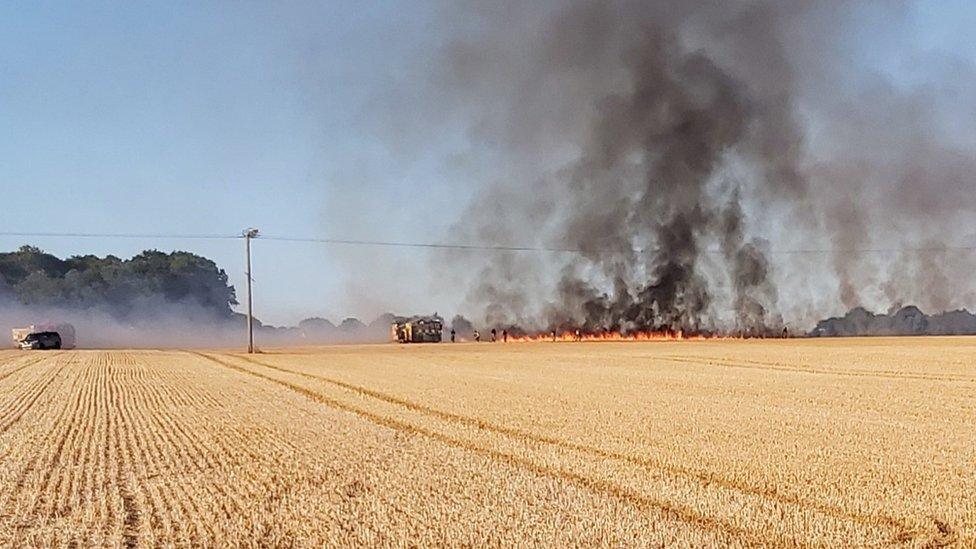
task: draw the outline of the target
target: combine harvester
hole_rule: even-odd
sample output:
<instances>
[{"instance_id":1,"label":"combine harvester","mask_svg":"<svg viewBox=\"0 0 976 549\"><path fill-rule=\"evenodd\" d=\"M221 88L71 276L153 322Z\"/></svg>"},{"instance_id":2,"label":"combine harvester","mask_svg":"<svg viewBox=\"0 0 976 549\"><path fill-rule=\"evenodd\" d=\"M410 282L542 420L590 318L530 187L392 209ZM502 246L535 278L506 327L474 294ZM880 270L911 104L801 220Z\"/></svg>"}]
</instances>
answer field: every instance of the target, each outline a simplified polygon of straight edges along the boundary
<instances>
[{"instance_id":1,"label":"combine harvester","mask_svg":"<svg viewBox=\"0 0 976 549\"><path fill-rule=\"evenodd\" d=\"M393 340L400 343L438 343L442 341L443 320L436 315L431 317L414 317L394 322L391 327L391 335Z\"/></svg>"},{"instance_id":2,"label":"combine harvester","mask_svg":"<svg viewBox=\"0 0 976 549\"><path fill-rule=\"evenodd\" d=\"M22 328L16 328L12 330L13 340L16 346L24 350L71 349L75 348L76 342L74 325L66 323L45 323L32 325Z\"/></svg>"}]
</instances>

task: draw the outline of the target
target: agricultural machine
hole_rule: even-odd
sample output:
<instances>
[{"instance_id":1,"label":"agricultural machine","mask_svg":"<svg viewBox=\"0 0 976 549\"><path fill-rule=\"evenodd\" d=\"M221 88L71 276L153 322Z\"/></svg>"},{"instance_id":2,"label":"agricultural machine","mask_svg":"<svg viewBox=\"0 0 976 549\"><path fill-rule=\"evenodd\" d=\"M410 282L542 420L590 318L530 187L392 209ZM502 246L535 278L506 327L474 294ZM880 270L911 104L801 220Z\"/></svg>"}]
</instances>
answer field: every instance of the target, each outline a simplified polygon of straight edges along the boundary
<instances>
[{"instance_id":1,"label":"agricultural machine","mask_svg":"<svg viewBox=\"0 0 976 549\"><path fill-rule=\"evenodd\" d=\"M443 320L436 315L431 317L413 317L409 319L399 320L393 323L391 327L391 334L394 341L401 343L437 343L442 341Z\"/></svg>"}]
</instances>

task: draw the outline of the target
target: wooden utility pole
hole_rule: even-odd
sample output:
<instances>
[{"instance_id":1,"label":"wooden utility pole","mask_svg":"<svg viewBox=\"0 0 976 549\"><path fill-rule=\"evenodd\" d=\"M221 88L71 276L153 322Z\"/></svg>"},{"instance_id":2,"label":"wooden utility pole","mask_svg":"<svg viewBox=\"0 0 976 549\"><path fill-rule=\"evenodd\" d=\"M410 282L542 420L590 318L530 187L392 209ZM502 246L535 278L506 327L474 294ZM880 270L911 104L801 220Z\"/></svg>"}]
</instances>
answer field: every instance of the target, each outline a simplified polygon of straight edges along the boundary
<instances>
[{"instance_id":1,"label":"wooden utility pole","mask_svg":"<svg viewBox=\"0 0 976 549\"><path fill-rule=\"evenodd\" d=\"M257 237L259 232L256 228L247 228L242 234L245 240L246 258L247 297L247 325L248 347L248 353L253 355L254 351L253 320L252 282L251 265L251 240Z\"/></svg>"}]
</instances>

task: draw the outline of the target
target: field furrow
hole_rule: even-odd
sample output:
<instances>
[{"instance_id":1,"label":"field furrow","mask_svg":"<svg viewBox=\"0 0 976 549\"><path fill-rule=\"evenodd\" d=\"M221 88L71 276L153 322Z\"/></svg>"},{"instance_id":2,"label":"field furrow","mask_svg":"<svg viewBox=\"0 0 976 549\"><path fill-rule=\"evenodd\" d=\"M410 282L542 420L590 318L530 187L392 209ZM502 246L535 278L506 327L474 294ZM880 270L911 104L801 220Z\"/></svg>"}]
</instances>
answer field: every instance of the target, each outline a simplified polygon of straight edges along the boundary
<instances>
[{"instance_id":1,"label":"field furrow","mask_svg":"<svg viewBox=\"0 0 976 549\"><path fill-rule=\"evenodd\" d=\"M794 372L807 374L855 377L884 378L899 380L917 380L970 383L976 383L976 376L959 374L937 374L914 373L885 370L855 370L839 368L819 368L814 366L797 364L785 364L778 362L768 362L738 358L734 359L728 359L720 357L706 356L689 357L685 356L654 356L655 359L682 363L699 364L737 368L762 370L782 372Z\"/></svg>"},{"instance_id":2,"label":"field furrow","mask_svg":"<svg viewBox=\"0 0 976 549\"><path fill-rule=\"evenodd\" d=\"M260 354L164 351L85 351L0 354L0 546L430 546L931 547L976 545L976 482L971 468L976 452L973 428L976 342L961 337L878 344L880 340L666 343L397 346L340 347Z\"/></svg>"},{"instance_id":3,"label":"field furrow","mask_svg":"<svg viewBox=\"0 0 976 549\"><path fill-rule=\"evenodd\" d=\"M651 456L633 455L565 440L526 430L498 424L476 417L470 417L438 409L392 395L327 377L283 368L244 356L241 360L288 374L293 374L309 379L322 382L364 396L437 418L477 429L481 432L488 432L510 438L529 445L553 447L582 455L575 458L582 459L614 460L645 469L648 473L690 479L705 487L716 486L723 489L812 510L843 520L848 520L872 525L884 524L899 534L908 531L909 526L889 517L881 515L865 515L848 511L818 501L806 501L774 487L749 485L714 473L707 473L686 467L681 467L658 460Z\"/></svg>"},{"instance_id":4,"label":"field furrow","mask_svg":"<svg viewBox=\"0 0 976 549\"><path fill-rule=\"evenodd\" d=\"M18 369L26 369L26 373L10 382L12 387L3 393L4 397L0 406L0 433L6 432L30 410L41 396L58 377L61 368L55 367L56 361L52 360L43 363L39 360L33 360Z\"/></svg>"},{"instance_id":5,"label":"field furrow","mask_svg":"<svg viewBox=\"0 0 976 549\"><path fill-rule=\"evenodd\" d=\"M352 401L302 382L301 377L315 379L307 374L283 378L270 376L265 372L251 373L284 385L332 407L356 413L381 425L426 436L457 448L486 455L533 472L572 482L586 488L619 497L644 509L658 512L698 526L730 533L751 543L762 541L802 545L801 537L794 537L807 523L822 528L826 525L835 531L834 543L861 539L861 543L915 536L908 526L886 517L867 517L848 513L823 505L811 505L778 497L773 491L743 490L726 482L685 483L662 471L647 473L647 465L636 459L624 459L609 473L603 462L593 468L585 455L587 448L475 421L453 414L438 413L430 408L408 404L399 399L385 398L373 391L351 390L355 393L401 407L408 411L393 409L364 400ZM778 518L756 527L766 536L758 536L736 523L737 516L750 507L750 515ZM499 434L512 440L492 440L488 433ZM265 366L280 373L296 374L288 370ZM736 509L735 514L724 514L723 509ZM633 464L640 468L636 471L626 466ZM342 389L351 389L347 384L339 384ZM548 445L555 448L539 448Z\"/></svg>"},{"instance_id":6,"label":"field furrow","mask_svg":"<svg viewBox=\"0 0 976 549\"><path fill-rule=\"evenodd\" d=\"M568 358L561 362L523 362L523 349L491 351L493 358L507 357L518 369L492 359L491 367L475 368L461 362L448 371L443 365L459 353L450 347L427 354L430 376L422 377L423 363L409 361L414 349L379 350L376 362L324 360L325 356L272 354L253 359L237 355L240 364L254 364L316 392L396 418L411 420L414 412L419 423L498 447L494 434L535 445L536 449L510 448L521 455L549 446L569 451L564 458L552 458L555 449L536 454L544 462L563 461L575 471L591 470L644 493L661 493L668 502L692 501L692 507L720 517L731 507L738 514L769 517L781 524L755 524L761 530L805 537L815 530L822 539L870 544L895 541L922 544L945 537L940 524L953 528L954 521L936 506L907 512L896 503L910 501L899 488L930 460L916 461L919 449L913 441L923 434L937 443L924 452L942 456L972 453L974 439L969 433L959 438L958 426L967 423L974 396L962 385L944 386L969 374L869 378L870 385L854 386L839 378L810 381L802 377L756 378L748 369L734 374L706 363L715 345L681 347L705 353L682 369L665 360L648 360L647 349L664 358L680 345L611 345L579 346L557 344L547 358ZM782 443L797 439L817 440L836 448L837 442L863 454L863 468L838 467L817 447L788 447ZM939 392L943 407L915 397L921 391ZM849 420L832 413L847 397L859 404L844 410ZM782 469L756 469L771 459L781 460ZM606 360L621 350L634 350L627 360ZM593 354L581 362L574 347ZM555 409L563 422L547 422ZM740 428L744 425L762 426L765 432ZM623 466L606 467L607 460L624 462ZM883 374L897 370L879 362ZM949 472L964 491L962 477ZM709 446L721 446L726 454L715 453ZM684 486L683 479L695 482L699 487ZM737 463L732 469L721 465L723 461ZM836 479L825 485L818 477ZM586 396L569 400L565 394ZM943 437L954 429L957 437ZM628 466L642 469L630 474Z\"/></svg>"}]
</instances>

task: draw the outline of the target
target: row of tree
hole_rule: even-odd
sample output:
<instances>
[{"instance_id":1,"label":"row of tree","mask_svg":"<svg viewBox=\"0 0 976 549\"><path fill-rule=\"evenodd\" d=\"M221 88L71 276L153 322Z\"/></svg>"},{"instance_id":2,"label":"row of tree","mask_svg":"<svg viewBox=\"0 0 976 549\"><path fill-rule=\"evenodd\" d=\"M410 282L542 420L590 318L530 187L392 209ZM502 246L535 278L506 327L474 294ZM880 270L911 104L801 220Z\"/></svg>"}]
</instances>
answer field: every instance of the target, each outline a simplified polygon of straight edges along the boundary
<instances>
[{"instance_id":1,"label":"row of tree","mask_svg":"<svg viewBox=\"0 0 976 549\"><path fill-rule=\"evenodd\" d=\"M93 255L73 256L63 260L32 246L24 246L14 252L0 253L0 299L33 308L77 310L95 310L121 320L136 320L145 316L151 317L159 307L185 309L191 316L222 320L233 319L232 306L237 304L235 290L228 282L227 274L209 259L187 252L178 251L167 253L154 250L145 251L129 259L121 259L112 255L102 258Z\"/></svg>"},{"instance_id":2,"label":"row of tree","mask_svg":"<svg viewBox=\"0 0 976 549\"><path fill-rule=\"evenodd\" d=\"M177 251L166 253L154 250L145 251L129 259L108 256L80 255L62 259L32 246L24 246L14 252L0 253L0 308L22 312L7 320L18 324L44 318L75 319L89 327L97 325L99 329L88 329L90 338L107 334L117 335L132 327L153 328L159 337L170 340L185 339L202 325L208 325L207 337L215 338L220 335L219 326L236 334L244 327L244 318L231 308L238 304L234 287L229 284L227 274L211 260L189 252ZM337 325L323 318L309 318L292 327L268 326L256 321L262 336L285 342L384 341L390 338L390 325L400 317L387 313L366 324L355 318L347 318ZM459 334L472 331L470 323L457 316L453 323ZM132 337L145 338L147 334L143 331Z\"/></svg>"}]
</instances>

